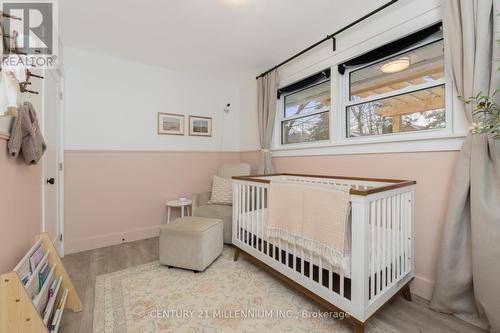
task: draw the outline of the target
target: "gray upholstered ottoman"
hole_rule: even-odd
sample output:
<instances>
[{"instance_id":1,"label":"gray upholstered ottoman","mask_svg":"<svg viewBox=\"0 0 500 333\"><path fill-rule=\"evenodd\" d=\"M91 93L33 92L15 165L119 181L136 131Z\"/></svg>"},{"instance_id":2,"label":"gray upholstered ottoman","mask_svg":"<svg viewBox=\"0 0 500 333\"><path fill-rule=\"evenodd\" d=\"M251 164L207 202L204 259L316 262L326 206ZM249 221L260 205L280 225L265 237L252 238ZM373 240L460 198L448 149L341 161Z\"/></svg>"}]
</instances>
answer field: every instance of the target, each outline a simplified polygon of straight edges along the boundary
<instances>
[{"instance_id":1,"label":"gray upholstered ottoman","mask_svg":"<svg viewBox=\"0 0 500 333\"><path fill-rule=\"evenodd\" d=\"M159 262L164 265L194 270L195 272L202 271L212 263L223 251L223 224L221 219L194 217L183 217L175 220L167 224L160 227Z\"/></svg>"}]
</instances>

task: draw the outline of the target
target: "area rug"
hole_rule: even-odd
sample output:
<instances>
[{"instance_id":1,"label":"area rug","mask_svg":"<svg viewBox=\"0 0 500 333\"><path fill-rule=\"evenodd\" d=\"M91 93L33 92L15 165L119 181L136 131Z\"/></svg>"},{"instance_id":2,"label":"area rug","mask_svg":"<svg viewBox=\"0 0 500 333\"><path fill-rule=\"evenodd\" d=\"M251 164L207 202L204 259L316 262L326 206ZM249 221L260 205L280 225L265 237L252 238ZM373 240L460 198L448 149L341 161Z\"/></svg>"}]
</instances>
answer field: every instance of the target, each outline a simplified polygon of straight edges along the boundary
<instances>
[{"instance_id":1,"label":"area rug","mask_svg":"<svg viewBox=\"0 0 500 333\"><path fill-rule=\"evenodd\" d=\"M232 259L234 248L225 248L223 254L204 272L195 274L191 271L174 268L170 269L155 262L96 277L94 317L93 327L96 332L232 332L352 332L352 326L348 321L340 319L339 314L326 312L314 303L282 284L278 280L241 257L236 263ZM366 332L394 332L391 328L374 318L367 322Z\"/></svg>"}]
</instances>

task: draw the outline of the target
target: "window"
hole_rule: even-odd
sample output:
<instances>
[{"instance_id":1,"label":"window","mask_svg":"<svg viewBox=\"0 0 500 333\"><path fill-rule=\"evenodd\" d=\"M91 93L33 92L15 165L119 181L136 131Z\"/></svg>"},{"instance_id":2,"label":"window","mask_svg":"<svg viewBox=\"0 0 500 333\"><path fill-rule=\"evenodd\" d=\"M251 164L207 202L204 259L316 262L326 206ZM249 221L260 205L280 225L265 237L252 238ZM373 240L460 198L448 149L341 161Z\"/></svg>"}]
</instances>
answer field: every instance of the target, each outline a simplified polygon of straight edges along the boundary
<instances>
[{"instance_id":1,"label":"window","mask_svg":"<svg viewBox=\"0 0 500 333\"><path fill-rule=\"evenodd\" d=\"M288 144L308 142L323 141L329 139L329 115L331 102L330 91L330 80L287 94L284 98L283 119L281 123L281 140L282 144Z\"/></svg>"},{"instance_id":2,"label":"window","mask_svg":"<svg viewBox=\"0 0 500 333\"><path fill-rule=\"evenodd\" d=\"M402 36L398 30L382 32L376 38L392 41L385 44L378 44L369 39L358 44L353 43L345 54L338 53L331 57L318 61L319 57L304 58L304 68L293 67L289 70L285 67L280 74L283 86L278 88L278 101L272 146L273 156L302 156L326 154L353 154L422 151L459 150L467 133L468 121L462 112L454 112L453 107L457 98L452 88L445 64L444 40L440 21L427 27ZM307 73L297 81L297 75L302 72ZM325 69L317 73L319 66Z\"/></svg>"},{"instance_id":3,"label":"window","mask_svg":"<svg viewBox=\"0 0 500 333\"><path fill-rule=\"evenodd\" d=\"M350 72L349 77L349 91L346 104L347 138L395 133L442 129L446 126L444 71L444 50L443 39L437 41Z\"/></svg>"}]
</instances>

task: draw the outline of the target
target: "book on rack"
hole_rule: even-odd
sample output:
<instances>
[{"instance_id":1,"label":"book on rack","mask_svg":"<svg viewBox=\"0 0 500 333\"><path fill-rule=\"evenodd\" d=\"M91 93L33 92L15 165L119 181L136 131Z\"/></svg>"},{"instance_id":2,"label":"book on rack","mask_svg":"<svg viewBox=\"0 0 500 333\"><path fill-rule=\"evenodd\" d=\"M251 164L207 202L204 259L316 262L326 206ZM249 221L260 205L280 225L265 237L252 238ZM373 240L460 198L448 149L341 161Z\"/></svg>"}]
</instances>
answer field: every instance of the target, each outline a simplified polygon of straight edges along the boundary
<instances>
[{"instance_id":1,"label":"book on rack","mask_svg":"<svg viewBox=\"0 0 500 333\"><path fill-rule=\"evenodd\" d=\"M40 271L39 276L39 289L40 291L47 278L50 273L50 267L48 261L42 268Z\"/></svg>"},{"instance_id":2,"label":"book on rack","mask_svg":"<svg viewBox=\"0 0 500 333\"><path fill-rule=\"evenodd\" d=\"M21 277L21 282L24 284L22 285L26 285L29 280L31 276L31 274L32 273L28 272L26 274Z\"/></svg>"},{"instance_id":3,"label":"book on rack","mask_svg":"<svg viewBox=\"0 0 500 333\"><path fill-rule=\"evenodd\" d=\"M25 333L57 333L66 308L78 312L82 311L82 303L70 277L64 266L48 233L36 234L35 242L16 265L12 271L0 274L0 333L8 333L12 332Z\"/></svg>"},{"instance_id":4,"label":"book on rack","mask_svg":"<svg viewBox=\"0 0 500 333\"><path fill-rule=\"evenodd\" d=\"M53 317L52 322L49 327L49 331L52 332L55 328L57 324L59 316L60 316L61 310L62 309L56 309Z\"/></svg>"},{"instance_id":5,"label":"book on rack","mask_svg":"<svg viewBox=\"0 0 500 333\"><path fill-rule=\"evenodd\" d=\"M57 286L59 280L53 280L53 281L49 289L49 298L52 298L54 295L55 290Z\"/></svg>"},{"instance_id":6,"label":"book on rack","mask_svg":"<svg viewBox=\"0 0 500 333\"><path fill-rule=\"evenodd\" d=\"M30 257L29 260L31 273L33 273L35 270L37 266L43 258L44 256L44 249L42 245L40 244Z\"/></svg>"},{"instance_id":7,"label":"book on rack","mask_svg":"<svg viewBox=\"0 0 500 333\"><path fill-rule=\"evenodd\" d=\"M45 308L43 316L43 320L45 325L47 325L50 318L54 312L56 298L62 281L62 277L57 278L53 281L49 290L49 299Z\"/></svg>"}]
</instances>

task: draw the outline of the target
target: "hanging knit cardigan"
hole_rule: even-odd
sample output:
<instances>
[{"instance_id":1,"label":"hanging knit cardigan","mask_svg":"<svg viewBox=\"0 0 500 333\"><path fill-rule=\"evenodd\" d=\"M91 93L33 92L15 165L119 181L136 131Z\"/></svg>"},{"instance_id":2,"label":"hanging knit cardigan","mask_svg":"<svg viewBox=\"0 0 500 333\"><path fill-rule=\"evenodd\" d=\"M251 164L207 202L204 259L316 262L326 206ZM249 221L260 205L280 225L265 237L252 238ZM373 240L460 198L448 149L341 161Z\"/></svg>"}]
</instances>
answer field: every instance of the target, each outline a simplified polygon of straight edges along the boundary
<instances>
[{"instance_id":1,"label":"hanging knit cardigan","mask_svg":"<svg viewBox=\"0 0 500 333\"><path fill-rule=\"evenodd\" d=\"M37 164L46 149L46 145L39 127L37 116L32 104L28 102L26 102L18 108L18 115L14 121L8 145L9 154L14 157L17 157L21 152L27 165Z\"/></svg>"}]
</instances>

